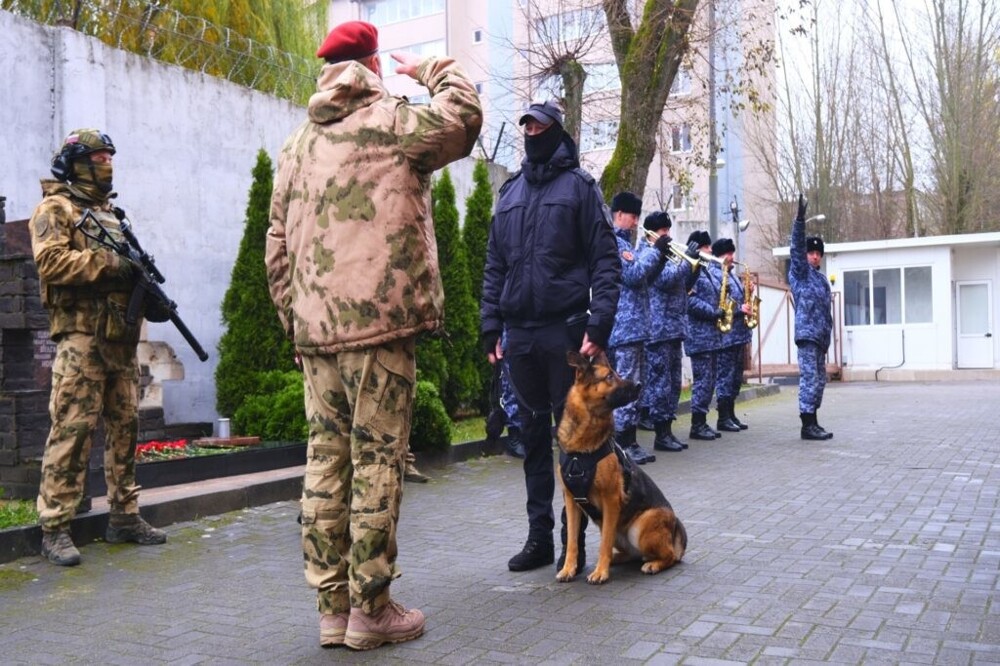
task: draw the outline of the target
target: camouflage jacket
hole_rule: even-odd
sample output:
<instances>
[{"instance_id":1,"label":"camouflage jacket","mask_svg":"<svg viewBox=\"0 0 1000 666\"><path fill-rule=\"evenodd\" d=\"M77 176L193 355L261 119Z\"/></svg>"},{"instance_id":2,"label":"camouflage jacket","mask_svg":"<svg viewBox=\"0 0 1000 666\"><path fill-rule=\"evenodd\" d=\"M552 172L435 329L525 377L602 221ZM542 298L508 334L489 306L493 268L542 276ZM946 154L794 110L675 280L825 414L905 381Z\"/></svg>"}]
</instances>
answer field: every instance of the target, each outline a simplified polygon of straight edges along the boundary
<instances>
[{"instance_id":1,"label":"camouflage jacket","mask_svg":"<svg viewBox=\"0 0 1000 666\"><path fill-rule=\"evenodd\" d=\"M801 221L793 221L790 250L790 264L788 277L795 305L795 343L805 341L817 344L821 350L826 350L830 345L833 324L831 302L831 288L828 278L819 270L814 268L808 263L806 245L805 223Z\"/></svg>"},{"instance_id":2,"label":"camouflage jacket","mask_svg":"<svg viewBox=\"0 0 1000 666\"><path fill-rule=\"evenodd\" d=\"M671 340L683 340L687 337L688 327L687 309L688 305L687 286L692 270L691 263L681 260L676 262L668 262L649 288L650 328L648 342L661 342Z\"/></svg>"},{"instance_id":3,"label":"camouflage jacket","mask_svg":"<svg viewBox=\"0 0 1000 666\"><path fill-rule=\"evenodd\" d=\"M110 205L93 203L77 197L66 184L55 180L41 180L43 197L29 221L33 254L40 278L41 299L48 312L52 337L75 332L94 334L97 329L99 314L111 296L119 303L127 303L132 290L132 282L119 277L122 258L89 238L75 226L88 207L117 242L122 240L118 221L111 212ZM88 220L89 231L96 235L99 230Z\"/></svg>"},{"instance_id":4,"label":"camouflage jacket","mask_svg":"<svg viewBox=\"0 0 1000 666\"><path fill-rule=\"evenodd\" d=\"M687 355L712 352L723 348L722 334L717 327L719 304L719 294L721 286L721 271L716 263L700 268L694 284L688 295L688 309L689 327L688 336L684 342L684 350Z\"/></svg>"},{"instance_id":5,"label":"camouflage jacket","mask_svg":"<svg viewBox=\"0 0 1000 666\"><path fill-rule=\"evenodd\" d=\"M648 291L649 285L657 276L664 267L665 259L660 252L643 240L634 248L631 242L631 231L616 228L615 233L621 265L621 289L615 318L608 346L614 347L646 341L649 336L649 325L650 321Z\"/></svg>"},{"instance_id":6,"label":"camouflage jacket","mask_svg":"<svg viewBox=\"0 0 1000 666\"><path fill-rule=\"evenodd\" d=\"M470 153L482 125L482 110L473 83L453 59L431 57L420 63L416 78L430 90L431 102L425 105L410 104L405 98L390 95L377 75L355 61L324 65L318 84L319 91L308 102L308 119L287 139L279 157L272 198L265 260L270 292L280 320L299 352L308 355L371 347L442 325L444 298L430 206L431 173Z\"/></svg>"}]
</instances>

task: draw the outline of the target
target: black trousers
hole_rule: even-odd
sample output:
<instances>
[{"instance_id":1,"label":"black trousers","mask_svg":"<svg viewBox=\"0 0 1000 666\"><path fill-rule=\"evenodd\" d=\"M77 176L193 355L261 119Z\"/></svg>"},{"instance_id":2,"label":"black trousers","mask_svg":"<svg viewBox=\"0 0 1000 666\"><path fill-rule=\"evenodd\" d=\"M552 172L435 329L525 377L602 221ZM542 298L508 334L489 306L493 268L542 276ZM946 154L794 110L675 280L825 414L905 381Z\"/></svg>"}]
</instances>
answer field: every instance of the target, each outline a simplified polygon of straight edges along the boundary
<instances>
[{"instance_id":1,"label":"black trousers","mask_svg":"<svg viewBox=\"0 0 1000 666\"><path fill-rule=\"evenodd\" d=\"M518 403L525 454L523 465L527 495L526 507L529 525L529 538L551 543L554 525L553 502L555 486L552 440L552 427L559 422L567 393L574 380L574 373L567 361L567 350L578 350L582 342L562 321L554 324L535 328L509 328L505 356Z\"/></svg>"}]
</instances>

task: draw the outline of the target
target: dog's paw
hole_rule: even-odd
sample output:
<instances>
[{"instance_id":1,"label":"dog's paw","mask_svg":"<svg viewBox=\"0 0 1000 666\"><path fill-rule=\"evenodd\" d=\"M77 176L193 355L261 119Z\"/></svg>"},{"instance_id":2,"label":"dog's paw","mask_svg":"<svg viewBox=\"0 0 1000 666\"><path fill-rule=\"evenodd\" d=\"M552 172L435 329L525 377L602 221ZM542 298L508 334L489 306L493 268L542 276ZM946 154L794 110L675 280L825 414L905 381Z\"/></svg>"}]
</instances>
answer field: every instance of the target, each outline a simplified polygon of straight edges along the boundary
<instances>
[{"instance_id":1,"label":"dog's paw","mask_svg":"<svg viewBox=\"0 0 1000 666\"><path fill-rule=\"evenodd\" d=\"M600 569L596 569L587 577L587 581L589 584L596 585L603 584L609 580L609 573L607 570L601 571Z\"/></svg>"},{"instance_id":2,"label":"dog's paw","mask_svg":"<svg viewBox=\"0 0 1000 666\"><path fill-rule=\"evenodd\" d=\"M646 574L651 575L657 574L665 568L658 562L646 562L641 568L642 573Z\"/></svg>"},{"instance_id":3,"label":"dog's paw","mask_svg":"<svg viewBox=\"0 0 1000 666\"><path fill-rule=\"evenodd\" d=\"M567 582L572 581L575 577L577 573L575 569L570 569L565 567L556 574L556 579L561 582Z\"/></svg>"}]
</instances>

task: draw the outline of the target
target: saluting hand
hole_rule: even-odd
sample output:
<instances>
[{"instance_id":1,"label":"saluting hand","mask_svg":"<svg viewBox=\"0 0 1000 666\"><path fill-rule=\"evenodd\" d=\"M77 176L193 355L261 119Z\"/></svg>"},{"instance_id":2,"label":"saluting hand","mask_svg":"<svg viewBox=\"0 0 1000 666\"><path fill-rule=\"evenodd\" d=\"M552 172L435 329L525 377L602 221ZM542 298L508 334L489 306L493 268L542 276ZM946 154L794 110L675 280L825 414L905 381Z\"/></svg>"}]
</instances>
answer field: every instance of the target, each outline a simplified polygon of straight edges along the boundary
<instances>
[{"instance_id":1,"label":"saluting hand","mask_svg":"<svg viewBox=\"0 0 1000 666\"><path fill-rule=\"evenodd\" d=\"M796 220L797 221L805 222L806 218L806 213L808 204L807 199L800 192L798 202L798 210Z\"/></svg>"},{"instance_id":2,"label":"saluting hand","mask_svg":"<svg viewBox=\"0 0 1000 666\"><path fill-rule=\"evenodd\" d=\"M390 57L398 63L396 67L395 73L409 76L416 79L416 73L419 66L425 57L409 52L391 52Z\"/></svg>"}]
</instances>

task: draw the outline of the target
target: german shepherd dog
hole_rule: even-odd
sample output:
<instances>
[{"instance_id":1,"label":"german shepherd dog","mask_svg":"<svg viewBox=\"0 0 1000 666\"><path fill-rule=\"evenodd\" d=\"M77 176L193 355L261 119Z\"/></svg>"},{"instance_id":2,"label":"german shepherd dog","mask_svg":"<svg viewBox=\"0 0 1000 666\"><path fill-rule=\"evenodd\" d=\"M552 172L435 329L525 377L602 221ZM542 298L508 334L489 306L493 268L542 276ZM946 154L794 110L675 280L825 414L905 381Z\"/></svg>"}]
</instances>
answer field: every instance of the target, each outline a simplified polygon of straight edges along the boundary
<instances>
[{"instance_id":1,"label":"german shepherd dog","mask_svg":"<svg viewBox=\"0 0 1000 666\"><path fill-rule=\"evenodd\" d=\"M578 572L578 538L583 510L600 526L600 546L597 564L586 580L593 585L608 581L611 563L642 558L642 573L655 574L681 561L687 546L687 533L682 523L658 487L613 441L614 426L613 409L637 399L640 386L619 377L603 353L591 359L571 350L568 354L568 362L575 370L575 381L568 394L557 437L561 452L558 474L563 487L567 517L566 563L557 574L557 580L565 582L572 580ZM580 477L587 479L581 488Z\"/></svg>"}]
</instances>

